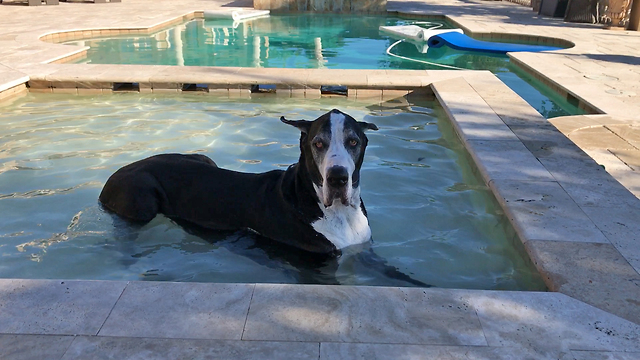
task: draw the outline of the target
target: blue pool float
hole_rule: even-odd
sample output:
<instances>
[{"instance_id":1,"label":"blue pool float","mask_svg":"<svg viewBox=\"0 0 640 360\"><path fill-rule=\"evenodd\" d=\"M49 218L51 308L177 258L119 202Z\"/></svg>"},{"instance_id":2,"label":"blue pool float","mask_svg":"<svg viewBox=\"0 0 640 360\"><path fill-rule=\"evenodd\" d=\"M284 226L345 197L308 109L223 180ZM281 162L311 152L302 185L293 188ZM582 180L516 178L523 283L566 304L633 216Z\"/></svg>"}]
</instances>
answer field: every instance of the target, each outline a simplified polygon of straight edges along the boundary
<instances>
[{"instance_id":1,"label":"blue pool float","mask_svg":"<svg viewBox=\"0 0 640 360\"><path fill-rule=\"evenodd\" d=\"M475 51L497 53L518 52L525 51L532 52L558 50L563 48L548 46L528 45L482 41L476 40L458 32L446 32L429 37L427 43L429 47L437 48L445 45L458 50Z\"/></svg>"}]
</instances>

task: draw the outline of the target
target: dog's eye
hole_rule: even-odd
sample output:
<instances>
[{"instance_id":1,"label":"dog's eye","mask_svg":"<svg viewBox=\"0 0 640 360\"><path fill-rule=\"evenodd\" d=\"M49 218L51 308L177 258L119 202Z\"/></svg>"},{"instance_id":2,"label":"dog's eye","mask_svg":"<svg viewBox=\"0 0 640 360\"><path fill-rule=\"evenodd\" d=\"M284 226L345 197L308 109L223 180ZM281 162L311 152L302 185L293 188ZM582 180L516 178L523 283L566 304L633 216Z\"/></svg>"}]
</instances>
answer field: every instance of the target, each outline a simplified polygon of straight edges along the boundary
<instances>
[{"instance_id":1,"label":"dog's eye","mask_svg":"<svg viewBox=\"0 0 640 360\"><path fill-rule=\"evenodd\" d=\"M321 149L325 146L324 145L321 141L316 141L314 144L314 145L317 149Z\"/></svg>"},{"instance_id":2,"label":"dog's eye","mask_svg":"<svg viewBox=\"0 0 640 360\"><path fill-rule=\"evenodd\" d=\"M349 141L349 145L352 147L356 147L358 144L358 140L354 139L352 139Z\"/></svg>"}]
</instances>

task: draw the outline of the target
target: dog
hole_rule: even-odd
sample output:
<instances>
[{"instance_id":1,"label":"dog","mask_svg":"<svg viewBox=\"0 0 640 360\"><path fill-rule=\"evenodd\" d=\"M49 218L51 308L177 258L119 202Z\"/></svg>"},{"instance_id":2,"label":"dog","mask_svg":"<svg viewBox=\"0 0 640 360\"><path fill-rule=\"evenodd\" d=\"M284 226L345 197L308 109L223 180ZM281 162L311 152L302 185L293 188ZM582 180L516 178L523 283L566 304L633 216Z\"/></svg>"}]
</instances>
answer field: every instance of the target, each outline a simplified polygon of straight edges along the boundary
<instances>
[{"instance_id":1,"label":"dog","mask_svg":"<svg viewBox=\"0 0 640 360\"><path fill-rule=\"evenodd\" d=\"M365 130L379 130L375 124L359 121L341 111L334 109L312 121L280 119L283 123L296 127L300 132L300 157L298 162L283 170L275 170L263 173L244 173L221 168L211 159L201 154L163 154L150 157L122 167L108 179L98 199L105 209L134 222L148 222L160 213L170 218L215 230L251 230L267 238L308 252L338 257L346 247L368 243L372 238L365 207L360 195L360 171L368 141Z\"/></svg>"}]
</instances>

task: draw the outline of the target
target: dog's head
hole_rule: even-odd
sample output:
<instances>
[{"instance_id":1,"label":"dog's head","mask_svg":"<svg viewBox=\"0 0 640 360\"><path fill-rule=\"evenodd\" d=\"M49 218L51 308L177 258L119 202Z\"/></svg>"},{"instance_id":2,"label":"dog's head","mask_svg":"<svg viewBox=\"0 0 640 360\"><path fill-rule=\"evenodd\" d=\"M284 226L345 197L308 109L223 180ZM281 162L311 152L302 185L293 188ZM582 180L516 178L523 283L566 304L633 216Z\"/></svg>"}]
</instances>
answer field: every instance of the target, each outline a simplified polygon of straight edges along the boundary
<instances>
[{"instance_id":1,"label":"dog's head","mask_svg":"<svg viewBox=\"0 0 640 360\"><path fill-rule=\"evenodd\" d=\"M300 162L310 175L317 195L319 199L325 207L330 207L336 201L346 206L358 206L360 202L359 183L360 176L359 174L368 140L363 131L368 130L378 130L377 126L371 123L357 121L350 116L338 110L334 109L313 121L301 120L288 120L281 116L281 122L297 127L301 131L300 144L301 153Z\"/></svg>"}]
</instances>

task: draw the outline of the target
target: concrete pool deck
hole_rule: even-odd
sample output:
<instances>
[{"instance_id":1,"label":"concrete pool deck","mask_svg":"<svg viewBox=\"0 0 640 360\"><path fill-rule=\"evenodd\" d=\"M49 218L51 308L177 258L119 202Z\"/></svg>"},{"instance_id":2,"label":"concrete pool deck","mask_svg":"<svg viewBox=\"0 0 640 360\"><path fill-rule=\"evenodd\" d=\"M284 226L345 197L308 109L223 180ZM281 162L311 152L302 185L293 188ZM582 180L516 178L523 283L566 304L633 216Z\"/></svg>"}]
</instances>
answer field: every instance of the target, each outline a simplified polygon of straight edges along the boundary
<instances>
[{"instance_id":1,"label":"concrete pool deck","mask_svg":"<svg viewBox=\"0 0 640 360\"><path fill-rule=\"evenodd\" d=\"M209 84L210 94L217 96L251 96L248 89L253 84L276 84L276 96L318 97L320 85L348 85L350 96L383 103L405 96L435 95L445 109L488 186L493 190L519 235L524 247L553 292L544 293L439 289L258 284L219 284L0 279L0 358L16 359L175 358L339 358L568 359L638 359L640 350L640 201L628 190L637 191L637 158L640 116L638 96L640 33L606 31L597 26L565 23L535 16L531 10L511 3L438 1L389 2L389 10L446 15L473 33L508 33L563 38L577 45L556 54L518 54L512 58L599 114L546 120L488 71L374 71L216 68L149 66L47 64L75 51L70 47L38 40L41 36L67 30L148 28L207 9L225 5L225 1L153 1L127 0L117 4L64 4L40 7L0 6L0 97L15 97L15 93L29 91L96 94L113 92L113 83L138 83L142 92L180 92L183 83Z\"/></svg>"}]
</instances>

